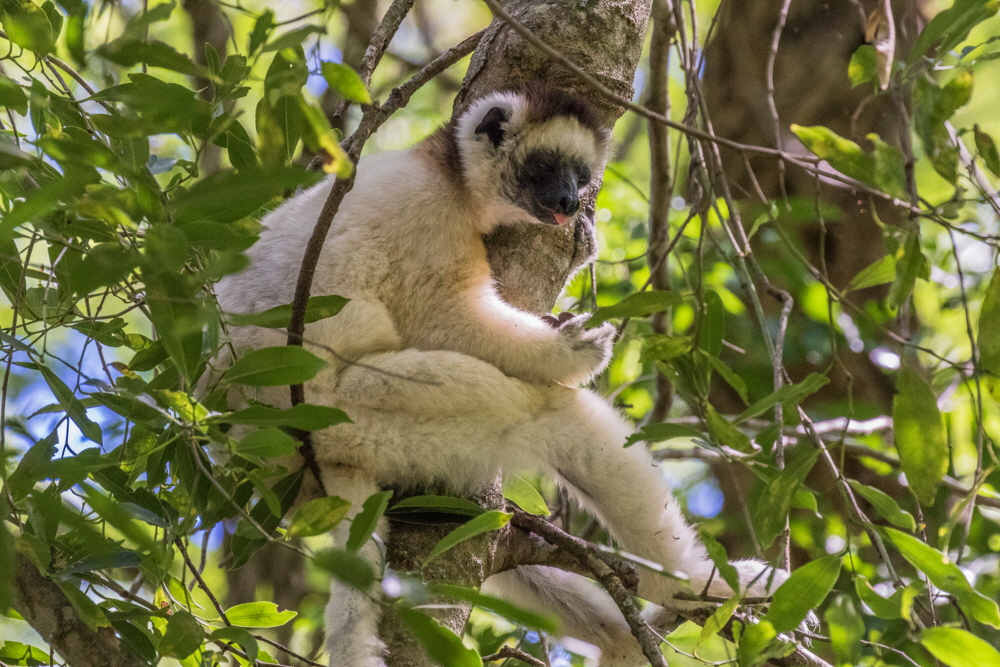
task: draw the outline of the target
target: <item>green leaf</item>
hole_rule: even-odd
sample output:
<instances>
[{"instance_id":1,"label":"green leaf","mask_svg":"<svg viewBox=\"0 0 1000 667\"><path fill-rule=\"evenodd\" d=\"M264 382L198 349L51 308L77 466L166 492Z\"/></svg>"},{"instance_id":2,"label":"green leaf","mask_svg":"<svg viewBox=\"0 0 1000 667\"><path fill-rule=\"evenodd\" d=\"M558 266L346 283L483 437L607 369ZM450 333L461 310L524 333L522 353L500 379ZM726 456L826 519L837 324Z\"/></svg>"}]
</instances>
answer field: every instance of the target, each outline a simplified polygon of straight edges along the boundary
<instances>
[{"instance_id":1,"label":"green leaf","mask_svg":"<svg viewBox=\"0 0 1000 667\"><path fill-rule=\"evenodd\" d=\"M299 471L280 480L272 487L272 491L279 501L282 516L276 516L265 501L258 501L250 512L250 516L263 528L267 531L272 532L277 528L285 512L291 507L298 495L304 472ZM239 527L246 524L241 523L231 541L231 550L233 555L232 570L243 566L255 552L267 543L266 539L258 534L255 528L250 537L240 534Z\"/></svg>"},{"instance_id":2,"label":"green leaf","mask_svg":"<svg viewBox=\"0 0 1000 667\"><path fill-rule=\"evenodd\" d=\"M783 530L793 496L812 468L818 456L818 451L813 451L808 454L797 458L781 471L768 483L761 496L754 505L753 514L753 522L762 549L768 548ZM778 632L785 632L782 628Z\"/></svg>"},{"instance_id":3,"label":"green leaf","mask_svg":"<svg viewBox=\"0 0 1000 667\"><path fill-rule=\"evenodd\" d=\"M44 11L29 0L5 0L2 4L2 19L7 38L14 44L43 56L55 50L55 40L58 34L53 29L49 18Z\"/></svg>"},{"instance_id":4,"label":"green leaf","mask_svg":"<svg viewBox=\"0 0 1000 667\"><path fill-rule=\"evenodd\" d=\"M900 604L902 595L902 589L896 591L891 598L887 599L879 595L863 575L855 574L855 589L859 597L872 611L875 616L885 619L897 619L902 617Z\"/></svg>"},{"instance_id":5,"label":"green leaf","mask_svg":"<svg viewBox=\"0 0 1000 667\"><path fill-rule=\"evenodd\" d=\"M962 42L976 25L997 13L1000 2L996 0L955 0L951 6L937 14L924 28L920 34L907 60L915 65L933 46L938 45L934 50L936 58L946 53Z\"/></svg>"},{"instance_id":6,"label":"green leaf","mask_svg":"<svg viewBox=\"0 0 1000 667\"><path fill-rule=\"evenodd\" d=\"M598 309L585 324L585 328L593 328L609 320L636 317L644 317L662 311L679 304L683 299L681 295L675 292L654 290L634 293L616 304Z\"/></svg>"},{"instance_id":7,"label":"green leaf","mask_svg":"<svg viewBox=\"0 0 1000 667\"><path fill-rule=\"evenodd\" d=\"M505 481L503 488L503 496L518 505L524 511L536 515L549 516L551 513L543 498L535 488L521 476Z\"/></svg>"},{"instance_id":8,"label":"green leaf","mask_svg":"<svg viewBox=\"0 0 1000 667\"><path fill-rule=\"evenodd\" d=\"M742 414L738 416L734 423L739 424L749 419L757 416L770 409L778 403L786 405L786 412L789 412L788 407L795 407L805 398L829 383L829 378L816 373L812 373L799 383L790 385L785 385L776 391L750 405Z\"/></svg>"},{"instance_id":9,"label":"green leaf","mask_svg":"<svg viewBox=\"0 0 1000 667\"><path fill-rule=\"evenodd\" d=\"M697 438L704 439L704 434L694 428L680 424L666 423L652 423L645 426L626 439L625 448L637 443L646 441L655 443L677 438Z\"/></svg>"},{"instance_id":10,"label":"green leaf","mask_svg":"<svg viewBox=\"0 0 1000 667\"><path fill-rule=\"evenodd\" d=\"M828 128L822 126L806 127L794 124L790 128L805 146L818 157L827 161L833 168L847 176L861 181L895 197L904 198L906 194L902 155L897 148L885 143L876 134L870 134L866 137L872 142L874 149L870 152L866 152L856 143L840 136Z\"/></svg>"},{"instance_id":11,"label":"green leaf","mask_svg":"<svg viewBox=\"0 0 1000 667\"><path fill-rule=\"evenodd\" d=\"M346 65L332 62L324 61L321 70L324 78L330 87L338 92L347 100L362 104L371 104L372 100L369 91L360 77L354 69Z\"/></svg>"},{"instance_id":12,"label":"green leaf","mask_svg":"<svg viewBox=\"0 0 1000 667\"><path fill-rule=\"evenodd\" d=\"M287 328L290 322L292 313L292 304L286 304L268 309L259 313L245 314L232 313L227 316L228 320L235 326L257 326L271 328ZM311 296L307 303L305 323L311 323L337 315L350 300L336 295Z\"/></svg>"},{"instance_id":13,"label":"green leaf","mask_svg":"<svg viewBox=\"0 0 1000 667\"><path fill-rule=\"evenodd\" d=\"M176 612L169 617L166 630L157 648L160 655L179 659L183 659L190 655L199 648L204 640L205 634L203 627L200 623L190 612L182 610Z\"/></svg>"},{"instance_id":14,"label":"green leaf","mask_svg":"<svg viewBox=\"0 0 1000 667\"><path fill-rule=\"evenodd\" d=\"M85 557L60 570L60 576L65 576L71 574L99 570L121 568L138 568L142 562L142 556L138 552L126 549L116 549L116 550L104 553L95 553Z\"/></svg>"},{"instance_id":15,"label":"green leaf","mask_svg":"<svg viewBox=\"0 0 1000 667\"><path fill-rule=\"evenodd\" d=\"M911 514L901 509L894 499L887 494L876 488L865 485L855 480L848 480L852 488L875 508L882 517L899 527L912 532L916 529L916 522Z\"/></svg>"},{"instance_id":16,"label":"green leaf","mask_svg":"<svg viewBox=\"0 0 1000 667\"><path fill-rule=\"evenodd\" d=\"M288 427L306 431L314 431L321 430L340 423L351 423L349 417L342 411L336 408L302 403L286 410L281 410L260 406L254 406L238 411L209 418L209 421L239 425L247 425L267 427Z\"/></svg>"},{"instance_id":17,"label":"green leaf","mask_svg":"<svg viewBox=\"0 0 1000 667\"><path fill-rule=\"evenodd\" d=\"M861 663L862 647L861 641L865 636L865 625L864 621L857 611L851 599L844 595L838 595L833 604L827 608L824 617L828 625L831 644L837 657L837 665L857 665Z\"/></svg>"},{"instance_id":18,"label":"green leaf","mask_svg":"<svg viewBox=\"0 0 1000 667\"><path fill-rule=\"evenodd\" d=\"M480 534L503 528L514 515L495 510L486 512L470 520L463 525L455 529L436 543L425 561L425 564L457 545Z\"/></svg>"},{"instance_id":19,"label":"green leaf","mask_svg":"<svg viewBox=\"0 0 1000 667\"><path fill-rule=\"evenodd\" d=\"M713 406L709 404L705 408L705 421L712 436L722 445L744 453L751 453L755 451L749 437L740 431L726 420L726 418L719 414Z\"/></svg>"},{"instance_id":20,"label":"green leaf","mask_svg":"<svg viewBox=\"0 0 1000 667\"><path fill-rule=\"evenodd\" d=\"M258 601L236 605L226 610L226 616L234 626L258 628L270 628L283 626L295 617L297 613L291 610L279 611L276 603L264 601Z\"/></svg>"},{"instance_id":21,"label":"green leaf","mask_svg":"<svg viewBox=\"0 0 1000 667\"><path fill-rule=\"evenodd\" d=\"M282 34L273 41L265 46L263 52L276 51L280 51L289 48L299 47L308 37L314 34L326 34L326 29L320 26L312 25L305 25Z\"/></svg>"},{"instance_id":22,"label":"green leaf","mask_svg":"<svg viewBox=\"0 0 1000 667\"><path fill-rule=\"evenodd\" d=\"M776 632L780 633L792 631L804 620L810 611L816 608L824 601L838 579L841 568L841 556L833 555L809 563L795 570L786 581L775 591L771 605L765 619L771 623Z\"/></svg>"},{"instance_id":23,"label":"green leaf","mask_svg":"<svg viewBox=\"0 0 1000 667\"><path fill-rule=\"evenodd\" d=\"M232 642L238 644L246 654L252 664L257 658L259 651L259 647L257 641L250 632L241 628L233 627L224 627L214 631L209 635L208 639L217 643L221 641Z\"/></svg>"},{"instance_id":24,"label":"green leaf","mask_svg":"<svg viewBox=\"0 0 1000 667\"><path fill-rule=\"evenodd\" d=\"M450 584L435 584L429 587L430 594L444 596L470 603L478 607L492 611L507 619L521 626L539 630L552 634L557 634L559 629L558 621L555 617L535 613L521 608L508 601L489 595L484 594L474 589Z\"/></svg>"},{"instance_id":25,"label":"green leaf","mask_svg":"<svg viewBox=\"0 0 1000 667\"><path fill-rule=\"evenodd\" d=\"M275 26L274 17L274 12L270 9L266 9L255 21L254 26L249 39L248 51L249 55L253 55L259 47L264 44Z\"/></svg>"},{"instance_id":26,"label":"green leaf","mask_svg":"<svg viewBox=\"0 0 1000 667\"><path fill-rule=\"evenodd\" d=\"M703 296L703 313L700 321L698 347L710 355L717 357L721 352L725 329L725 309L718 292L712 289L706 289Z\"/></svg>"},{"instance_id":27,"label":"green leaf","mask_svg":"<svg viewBox=\"0 0 1000 667\"><path fill-rule=\"evenodd\" d=\"M937 490L947 470L949 461L949 448L943 422L937 406L935 394L929 384L911 367L904 364L897 374L897 392L893 402L893 421L895 444L900 456L901 466L908 483L922 503L930 506L934 504Z\"/></svg>"},{"instance_id":28,"label":"green leaf","mask_svg":"<svg viewBox=\"0 0 1000 667\"><path fill-rule=\"evenodd\" d=\"M251 351L233 364L223 376L226 382L254 386L278 386L298 384L312 379L328 363L299 346L276 346Z\"/></svg>"},{"instance_id":29,"label":"green leaf","mask_svg":"<svg viewBox=\"0 0 1000 667\"><path fill-rule=\"evenodd\" d=\"M863 289L874 286L893 282L896 276L896 267L897 261L895 257L891 255L885 255L857 273L849 284L846 290L848 292Z\"/></svg>"},{"instance_id":30,"label":"green leaf","mask_svg":"<svg viewBox=\"0 0 1000 667\"><path fill-rule=\"evenodd\" d=\"M271 427L264 427L251 432L233 445L233 451L237 454L244 457L252 457L258 459L265 459L289 456L295 453L299 443L294 437L277 428Z\"/></svg>"},{"instance_id":31,"label":"green leaf","mask_svg":"<svg viewBox=\"0 0 1000 667\"><path fill-rule=\"evenodd\" d=\"M739 375L717 357L705 352L705 358L709 364L730 386L740 397L742 401L746 404L750 403L746 384Z\"/></svg>"},{"instance_id":32,"label":"green leaf","mask_svg":"<svg viewBox=\"0 0 1000 667\"><path fill-rule=\"evenodd\" d=\"M353 586L363 592L368 592L375 579L375 574L370 563L360 556L342 549L327 549L317 553L313 560L317 566L331 573L339 580Z\"/></svg>"},{"instance_id":33,"label":"green leaf","mask_svg":"<svg viewBox=\"0 0 1000 667\"><path fill-rule=\"evenodd\" d=\"M907 561L926 575L932 584L943 591L954 595L963 611L980 622L995 628L1000 628L1000 608L996 602L973 589L962 572L946 555L924 543L915 537L895 529L882 527L878 530L886 535Z\"/></svg>"},{"instance_id":34,"label":"green leaf","mask_svg":"<svg viewBox=\"0 0 1000 667\"><path fill-rule=\"evenodd\" d=\"M205 76L209 74L205 69L195 63L187 56L179 52L168 44L155 40L144 40L125 38L120 38L97 48L94 52L99 56L124 67L131 67L141 63L193 76Z\"/></svg>"},{"instance_id":35,"label":"green leaf","mask_svg":"<svg viewBox=\"0 0 1000 667\"><path fill-rule=\"evenodd\" d=\"M848 75L852 83L852 87L868 82L872 82L877 80L876 66L876 58L877 52L874 46L866 44L859 47L852 56L848 66Z\"/></svg>"},{"instance_id":36,"label":"green leaf","mask_svg":"<svg viewBox=\"0 0 1000 667\"><path fill-rule=\"evenodd\" d=\"M220 171L198 182L186 191L178 191L173 201L176 210L175 223L181 225L196 221L205 220L228 223L256 214L262 207L286 192L316 182L319 176L298 166L254 170L249 168L238 171Z\"/></svg>"},{"instance_id":37,"label":"green leaf","mask_svg":"<svg viewBox=\"0 0 1000 667\"><path fill-rule=\"evenodd\" d=\"M364 501L361 512L354 517L350 526L348 540L345 546L348 552L355 553L359 551L372 536L387 507L389 500L394 493L390 491L382 491L371 496Z\"/></svg>"},{"instance_id":38,"label":"green leaf","mask_svg":"<svg viewBox=\"0 0 1000 667\"><path fill-rule=\"evenodd\" d=\"M462 639L430 617L415 610L397 606L393 609L413 636L420 641L428 655L436 662L444 667L482 667L482 661L477 651L464 646Z\"/></svg>"},{"instance_id":39,"label":"green leaf","mask_svg":"<svg viewBox=\"0 0 1000 667\"><path fill-rule=\"evenodd\" d=\"M327 532L340 523L346 516L351 506L350 502L336 496L328 496L309 501L298 508L293 516L288 531L290 535L304 537L319 535Z\"/></svg>"},{"instance_id":40,"label":"green leaf","mask_svg":"<svg viewBox=\"0 0 1000 667\"><path fill-rule=\"evenodd\" d=\"M11 606L12 598L12 584L15 580L17 572L17 564L15 546L13 537L7 529L5 521L0 521L0 615L6 616Z\"/></svg>"},{"instance_id":41,"label":"green leaf","mask_svg":"<svg viewBox=\"0 0 1000 667\"><path fill-rule=\"evenodd\" d=\"M995 142L991 136L980 129L978 123L974 128L975 144L980 157L988 169L995 175L1000 177L1000 153Z\"/></svg>"},{"instance_id":42,"label":"green leaf","mask_svg":"<svg viewBox=\"0 0 1000 667\"><path fill-rule=\"evenodd\" d=\"M0 662L11 665L16 665L20 667L37 667L50 664L49 653L37 647L19 642L11 641L5 641L0 647Z\"/></svg>"},{"instance_id":43,"label":"green leaf","mask_svg":"<svg viewBox=\"0 0 1000 667\"><path fill-rule=\"evenodd\" d=\"M740 577L735 567L729 562L728 555L724 546L717 541L709 534L703 530L700 533L703 542L710 557L718 572L734 593L740 592Z\"/></svg>"},{"instance_id":44,"label":"green leaf","mask_svg":"<svg viewBox=\"0 0 1000 667\"><path fill-rule=\"evenodd\" d=\"M58 432L54 431L46 437L39 440L28 449L18 462L17 467L7 480L7 487L14 502L18 502L26 497L30 493L36 482L42 479L47 465L55 455L58 438Z\"/></svg>"},{"instance_id":45,"label":"green leaf","mask_svg":"<svg viewBox=\"0 0 1000 667\"><path fill-rule=\"evenodd\" d=\"M996 401L1000 403L1000 270L995 268L985 292L979 314L977 342L979 346L979 356L980 368L985 386Z\"/></svg>"},{"instance_id":46,"label":"green leaf","mask_svg":"<svg viewBox=\"0 0 1000 667\"><path fill-rule=\"evenodd\" d=\"M60 405L71 419L78 427L85 437L98 443L102 444L102 431L98 424L89 419L86 408L69 387L52 371L45 366L32 364L43 376L50 389Z\"/></svg>"},{"instance_id":47,"label":"green leaf","mask_svg":"<svg viewBox=\"0 0 1000 667\"><path fill-rule=\"evenodd\" d=\"M912 291L917 277L926 277L929 272L929 264L920 247L920 230L915 224L908 232L902 248L902 254L897 260L897 271L895 279L891 285L887 299L890 308L896 310L909 296Z\"/></svg>"},{"instance_id":48,"label":"green leaf","mask_svg":"<svg viewBox=\"0 0 1000 667\"><path fill-rule=\"evenodd\" d=\"M0 105L17 112L23 116L27 115L28 107L28 98L21 86L11 79L5 76L0 75Z\"/></svg>"},{"instance_id":49,"label":"green leaf","mask_svg":"<svg viewBox=\"0 0 1000 667\"><path fill-rule=\"evenodd\" d=\"M430 495L423 495L407 498L397 503L385 513L398 521L408 515L419 514L440 514L473 517L483 514L486 510L477 504L467 499L450 496Z\"/></svg>"},{"instance_id":50,"label":"green leaf","mask_svg":"<svg viewBox=\"0 0 1000 667\"><path fill-rule=\"evenodd\" d=\"M689 336L672 336L660 334L649 334L644 337L640 361L644 363L655 361L668 361L688 353L692 348L692 342Z\"/></svg>"},{"instance_id":51,"label":"green leaf","mask_svg":"<svg viewBox=\"0 0 1000 667\"><path fill-rule=\"evenodd\" d=\"M948 627L933 627L925 630L921 633L920 642L936 659L951 667L981 667L1000 664L1000 652L986 641L964 629Z\"/></svg>"}]
</instances>

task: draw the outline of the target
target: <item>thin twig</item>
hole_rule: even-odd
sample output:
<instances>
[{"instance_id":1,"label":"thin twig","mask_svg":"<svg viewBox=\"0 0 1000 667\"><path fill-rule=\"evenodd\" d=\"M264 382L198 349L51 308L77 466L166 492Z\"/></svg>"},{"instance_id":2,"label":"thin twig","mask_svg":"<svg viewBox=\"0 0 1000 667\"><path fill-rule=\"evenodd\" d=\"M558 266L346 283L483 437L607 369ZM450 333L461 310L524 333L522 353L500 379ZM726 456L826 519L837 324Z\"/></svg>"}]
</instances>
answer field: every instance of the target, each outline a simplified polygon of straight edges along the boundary
<instances>
[{"instance_id":1,"label":"thin twig","mask_svg":"<svg viewBox=\"0 0 1000 667\"><path fill-rule=\"evenodd\" d=\"M503 646L498 652L482 657L482 662L490 662L508 659L516 659L534 667L546 667L546 663L519 649L514 648L507 646Z\"/></svg>"}]
</instances>

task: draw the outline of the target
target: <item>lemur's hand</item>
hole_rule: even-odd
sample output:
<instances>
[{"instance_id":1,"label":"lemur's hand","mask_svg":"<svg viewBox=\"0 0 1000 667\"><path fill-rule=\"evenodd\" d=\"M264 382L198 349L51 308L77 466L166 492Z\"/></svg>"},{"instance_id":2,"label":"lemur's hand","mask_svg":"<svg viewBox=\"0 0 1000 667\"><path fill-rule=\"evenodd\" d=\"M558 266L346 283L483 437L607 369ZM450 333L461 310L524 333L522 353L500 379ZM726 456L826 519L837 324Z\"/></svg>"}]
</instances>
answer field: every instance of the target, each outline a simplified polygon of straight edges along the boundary
<instances>
[{"instance_id":1,"label":"lemur's hand","mask_svg":"<svg viewBox=\"0 0 1000 667\"><path fill-rule=\"evenodd\" d=\"M585 329L584 325L591 317L589 313L575 315L563 313L553 319L558 323L556 328L570 345L572 350L587 359L586 366L593 374L599 373L606 366L612 355L612 351L616 329L611 323L605 323L598 327L591 329Z\"/></svg>"}]
</instances>

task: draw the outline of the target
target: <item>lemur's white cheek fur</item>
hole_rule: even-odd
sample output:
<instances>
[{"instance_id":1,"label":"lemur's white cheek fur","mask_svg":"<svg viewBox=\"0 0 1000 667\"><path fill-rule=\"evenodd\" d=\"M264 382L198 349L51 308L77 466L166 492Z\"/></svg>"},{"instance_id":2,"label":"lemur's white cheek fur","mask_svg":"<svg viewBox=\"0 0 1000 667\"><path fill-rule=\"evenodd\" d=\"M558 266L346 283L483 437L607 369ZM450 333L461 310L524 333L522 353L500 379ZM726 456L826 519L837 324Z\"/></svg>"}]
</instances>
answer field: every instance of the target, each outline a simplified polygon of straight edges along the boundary
<instances>
[{"instance_id":1,"label":"lemur's white cheek fur","mask_svg":"<svg viewBox=\"0 0 1000 667\"><path fill-rule=\"evenodd\" d=\"M306 388L307 402L344 408L353 421L312 434L327 493L349 499L356 513L369 495L384 487L419 489L432 484L454 493L470 492L503 473L538 472L553 478L602 523L625 550L688 575L693 589L700 593L711 576L713 565L678 507L663 474L643 447L622 447L634 427L601 397L578 386L603 369L611 356L612 326L587 330L574 320L557 329L501 300L494 286L481 235L512 214L512 203L498 191L498 174L509 174L533 150L543 148L596 167L602 160L607 135L590 106L556 89L537 85L488 96L470 106L461 117L409 150L366 157L359 164L356 182L335 218L315 276L312 294L338 294L351 300L339 315L307 326L307 348L331 362ZM645 665L618 610L598 587L579 577L548 568L522 567L487 581L483 588L525 607L562 616L565 630L603 647L606 666ZM257 312L290 302L304 247L333 182L328 180L295 197L266 217L260 241L248 251L250 267L218 284L218 298L224 312ZM380 613L377 587L365 593L335 584L326 618L330 665L382 667L384 647L376 634ZM510 111L504 130L516 143L509 150L489 151L475 132L487 111L497 105ZM681 583L643 570L638 593L656 604L672 605ZM284 336L272 330L233 327L230 331L238 355L250 348L283 344ZM263 388L256 399L287 407L286 387ZM376 568L382 566L378 547L372 541L359 552ZM747 561L738 570L750 582L765 565ZM716 576L709 592L718 596L730 593ZM334 541L343 547L344 529L338 529ZM651 623L662 617L650 606ZM377 527L384 540L387 525Z\"/></svg>"}]
</instances>

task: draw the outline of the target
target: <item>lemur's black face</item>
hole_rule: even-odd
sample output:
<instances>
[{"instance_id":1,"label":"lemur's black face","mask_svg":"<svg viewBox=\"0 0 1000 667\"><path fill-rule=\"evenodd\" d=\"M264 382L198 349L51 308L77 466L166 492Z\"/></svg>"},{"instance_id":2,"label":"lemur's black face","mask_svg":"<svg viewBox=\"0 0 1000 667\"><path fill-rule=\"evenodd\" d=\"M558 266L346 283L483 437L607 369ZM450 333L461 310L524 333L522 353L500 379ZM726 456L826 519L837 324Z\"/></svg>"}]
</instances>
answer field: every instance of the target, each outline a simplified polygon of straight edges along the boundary
<instances>
[{"instance_id":1,"label":"lemur's black face","mask_svg":"<svg viewBox=\"0 0 1000 667\"><path fill-rule=\"evenodd\" d=\"M561 225L568 223L578 212L580 207L579 192L590 183L592 176L591 169L582 158L551 148L538 148L528 152L518 164L511 165L511 170L505 174L501 188L503 195L514 204L540 221L548 224ZM508 127L510 115L506 109L495 107L489 110L475 130L476 135L483 137L497 150L507 140L517 141L509 136Z\"/></svg>"}]
</instances>

